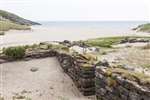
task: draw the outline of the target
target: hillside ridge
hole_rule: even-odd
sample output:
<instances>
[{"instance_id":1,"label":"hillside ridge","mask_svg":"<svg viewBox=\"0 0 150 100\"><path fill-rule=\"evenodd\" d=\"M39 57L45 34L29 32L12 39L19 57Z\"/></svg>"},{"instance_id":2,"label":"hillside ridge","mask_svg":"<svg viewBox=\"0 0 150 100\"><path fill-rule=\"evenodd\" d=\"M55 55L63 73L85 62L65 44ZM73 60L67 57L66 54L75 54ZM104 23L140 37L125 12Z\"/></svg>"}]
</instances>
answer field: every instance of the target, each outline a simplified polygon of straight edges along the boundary
<instances>
[{"instance_id":1,"label":"hillside ridge","mask_svg":"<svg viewBox=\"0 0 150 100\"><path fill-rule=\"evenodd\" d=\"M34 22L23 18L17 15L7 11L1 10L0 11L0 20L3 20L1 19L5 20L4 19L7 20L8 20L17 24L24 25L40 25L40 23Z\"/></svg>"}]
</instances>

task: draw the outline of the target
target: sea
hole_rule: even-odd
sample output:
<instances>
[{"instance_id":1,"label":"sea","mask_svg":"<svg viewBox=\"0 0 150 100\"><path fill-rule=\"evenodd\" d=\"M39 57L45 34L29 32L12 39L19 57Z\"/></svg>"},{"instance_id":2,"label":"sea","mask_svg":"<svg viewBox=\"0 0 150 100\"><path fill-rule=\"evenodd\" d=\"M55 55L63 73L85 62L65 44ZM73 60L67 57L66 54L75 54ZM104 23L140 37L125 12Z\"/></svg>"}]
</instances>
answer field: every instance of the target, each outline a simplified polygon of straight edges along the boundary
<instances>
[{"instance_id":1,"label":"sea","mask_svg":"<svg viewBox=\"0 0 150 100\"><path fill-rule=\"evenodd\" d=\"M139 25L147 23L150 23L147 21L39 21L39 24L40 22L43 26L47 27L51 26L52 27L65 27L69 28L71 27L82 28L80 27L85 28L113 28L117 29L115 28L127 29L131 29L138 26Z\"/></svg>"}]
</instances>

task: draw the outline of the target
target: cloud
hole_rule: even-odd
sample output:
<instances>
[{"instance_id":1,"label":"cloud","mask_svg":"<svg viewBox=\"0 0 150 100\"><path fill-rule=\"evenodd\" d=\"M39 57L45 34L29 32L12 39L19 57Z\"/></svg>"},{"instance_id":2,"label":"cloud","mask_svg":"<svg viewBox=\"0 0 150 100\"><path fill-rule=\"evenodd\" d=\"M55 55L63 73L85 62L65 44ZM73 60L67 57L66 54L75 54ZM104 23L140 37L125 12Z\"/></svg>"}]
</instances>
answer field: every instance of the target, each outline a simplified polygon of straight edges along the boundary
<instances>
[{"instance_id":1,"label":"cloud","mask_svg":"<svg viewBox=\"0 0 150 100\"><path fill-rule=\"evenodd\" d=\"M149 7L150 9L150 1L148 0L0 0L0 9L2 9L10 11L20 15L26 18L34 20L148 20L150 16Z\"/></svg>"}]
</instances>

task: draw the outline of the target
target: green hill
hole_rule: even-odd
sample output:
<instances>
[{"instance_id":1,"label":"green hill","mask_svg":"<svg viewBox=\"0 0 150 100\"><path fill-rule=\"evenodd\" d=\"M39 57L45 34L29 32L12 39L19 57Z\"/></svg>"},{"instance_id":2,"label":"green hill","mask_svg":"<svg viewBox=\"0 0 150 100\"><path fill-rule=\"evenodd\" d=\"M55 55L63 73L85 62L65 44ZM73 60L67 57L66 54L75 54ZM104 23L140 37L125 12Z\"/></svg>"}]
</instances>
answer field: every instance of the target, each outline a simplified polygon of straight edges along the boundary
<instances>
[{"instance_id":1,"label":"green hill","mask_svg":"<svg viewBox=\"0 0 150 100\"><path fill-rule=\"evenodd\" d=\"M137 26L139 27L134 28L133 30L144 32L146 32L150 33L150 23L146 23L148 24L144 24Z\"/></svg>"},{"instance_id":2,"label":"green hill","mask_svg":"<svg viewBox=\"0 0 150 100\"><path fill-rule=\"evenodd\" d=\"M12 13L6 11L0 10L0 35L4 35L4 31L7 31L12 29L17 30L27 30L31 29L30 26L33 25L39 25L41 24L28 20L27 20Z\"/></svg>"},{"instance_id":3,"label":"green hill","mask_svg":"<svg viewBox=\"0 0 150 100\"><path fill-rule=\"evenodd\" d=\"M17 24L24 25L41 25L39 23L28 20L21 17L12 13L6 11L0 10L0 16L1 18L0 19L4 19L9 20Z\"/></svg>"},{"instance_id":4,"label":"green hill","mask_svg":"<svg viewBox=\"0 0 150 100\"><path fill-rule=\"evenodd\" d=\"M14 23L10 21L4 21L0 20L0 31L7 31L11 29L18 30L27 30L31 29L30 26L26 25L22 25Z\"/></svg>"}]
</instances>

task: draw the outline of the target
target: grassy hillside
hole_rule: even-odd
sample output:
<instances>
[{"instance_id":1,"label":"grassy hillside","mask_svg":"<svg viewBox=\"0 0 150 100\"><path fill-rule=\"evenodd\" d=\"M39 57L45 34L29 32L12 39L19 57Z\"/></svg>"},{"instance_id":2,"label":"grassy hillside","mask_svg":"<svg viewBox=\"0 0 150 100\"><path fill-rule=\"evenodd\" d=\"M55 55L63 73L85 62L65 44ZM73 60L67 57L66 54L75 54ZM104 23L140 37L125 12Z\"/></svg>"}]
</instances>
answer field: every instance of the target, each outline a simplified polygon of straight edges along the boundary
<instances>
[{"instance_id":1,"label":"grassy hillside","mask_svg":"<svg viewBox=\"0 0 150 100\"><path fill-rule=\"evenodd\" d=\"M136 28L133 29L139 31L144 32L149 32L150 34L150 23L148 23L146 24L140 25Z\"/></svg>"},{"instance_id":2,"label":"grassy hillside","mask_svg":"<svg viewBox=\"0 0 150 100\"><path fill-rule=\"evenodd\" d=\"M15 24L26 25L39 25L39 23L28 20L21 17L12 13L6 11L0 10L0 17L2 17L2 18L10 20L12 22L17 23Z\"/></svg>"},{"instance_id":3,"label":"grassy hillside","mask_svg":"<svg viewBox=\"0 0 150 100\"><path fill-rule=\"evenodd\" d=\"M7 31L11 29L18 30L29 30L30 28L30 26L25 25L21 25L14 23L10 21L2 21L1 19L0 24L0 30L2 34L2 31Z\"/></svg>"},{"instance_id":4,"label":"grassy hillside","mask_svg":"<svg viewBox=\"0 0 150 100\"><path fill-rule=\"evenodd\" d=\"M27 20L25 19L12 13L6 11L0 10L0 35L4 35L4 32L7 31L12 30L10 29L15 30L27 30L31 29L30 26L33 25L38 25L40 24L29 20Z\"/></svg>"}]
</instances>

